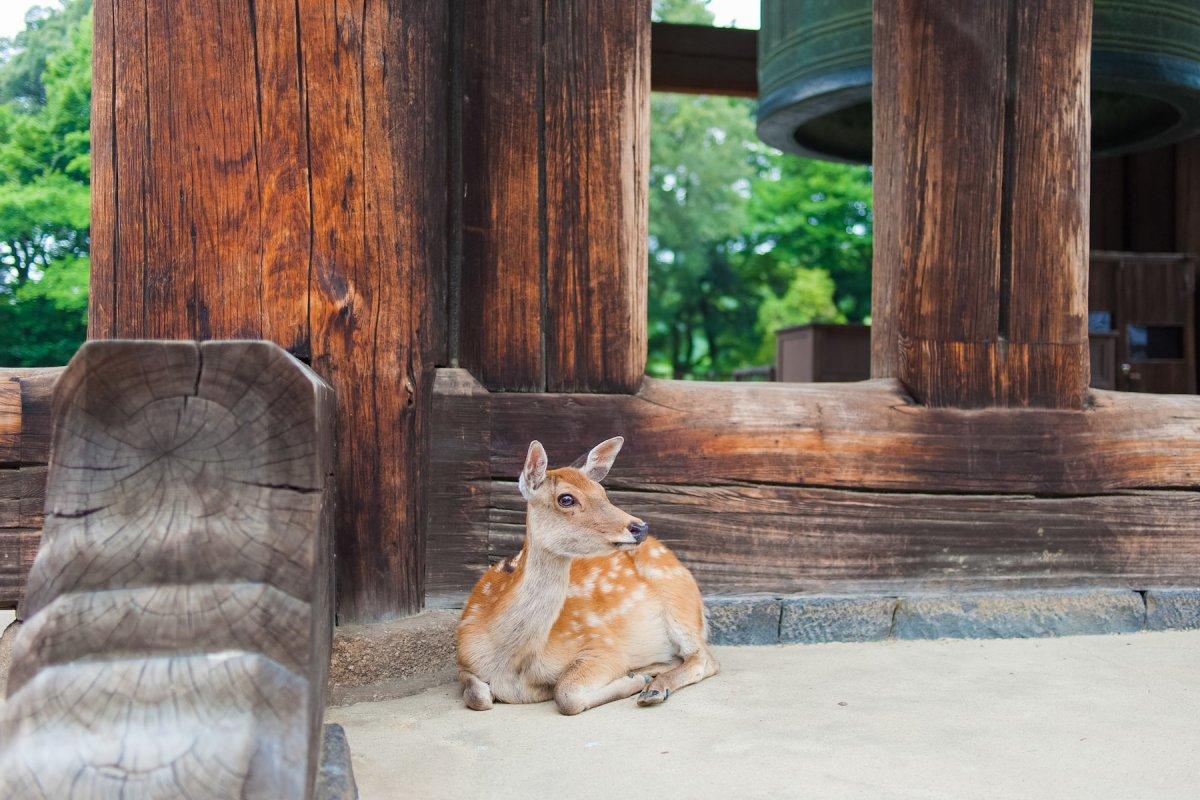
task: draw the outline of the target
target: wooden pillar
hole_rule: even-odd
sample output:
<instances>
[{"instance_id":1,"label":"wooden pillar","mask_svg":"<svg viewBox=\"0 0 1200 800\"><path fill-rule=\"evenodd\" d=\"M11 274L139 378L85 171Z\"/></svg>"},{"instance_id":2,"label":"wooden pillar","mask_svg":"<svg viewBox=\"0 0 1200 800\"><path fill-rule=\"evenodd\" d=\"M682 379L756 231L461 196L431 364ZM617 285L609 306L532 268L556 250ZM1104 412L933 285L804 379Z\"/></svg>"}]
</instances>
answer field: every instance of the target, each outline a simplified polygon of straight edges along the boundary
<instances>
[{"instance_id":1,"label":"wooden pillar","mask_svg":"<svg viewBox=\"0 0 1200 800\"><path fill-rule=\"evenodd\" d=\"M491 390L633 392L640 385L646 362L647 191L649 148L650 9L648 0L600 0L544 3L539 0L481 0L465 9L462 38L462 116L463 244L458 361Z\"/></svg>"},{"instance_id":2,"label":"wooden pillar","mask_svg":"<svg viewBox=\"0 0 1200 800\"><path fill-rule=\"evenodd\" d=\"M1084 403L1089 375L1086 312L1091 0L999 0L987 3L947 3L936 0L874 0L875 278L873 297L873 376L898 377L920 402L938 406L1036 406L1079 409Z\"/></svg>"},{"instance_id":3,"label":"wooden pillar","mask_svg":"<svg viewBox=\"0 0 1200 800\"><path fill-rule=\"evenodd\" d=\"M104 0L95 8L94 192L91 337L270 338L310 363L338 392L339 499L337 525L338 604L340 621L379 619L419 609L423 593L422 505L429 389L434 364L445 359L446 139L448 68L447 4L441 0L369 0L359 3L296 0Z\"/></svg>"}]
</instances>

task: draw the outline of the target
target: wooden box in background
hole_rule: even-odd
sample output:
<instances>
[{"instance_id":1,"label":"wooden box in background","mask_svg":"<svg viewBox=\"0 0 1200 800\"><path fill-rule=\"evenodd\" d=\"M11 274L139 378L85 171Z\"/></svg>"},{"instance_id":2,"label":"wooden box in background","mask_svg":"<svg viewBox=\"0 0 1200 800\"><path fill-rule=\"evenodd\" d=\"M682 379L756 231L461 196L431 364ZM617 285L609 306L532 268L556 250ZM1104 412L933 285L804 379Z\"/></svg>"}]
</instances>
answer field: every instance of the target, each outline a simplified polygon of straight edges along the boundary
<instances>
[{"instance_id":1,"label":"wooden box in background","mask_svg":"<svg viewBox=\"0 0 1200 800\"><path fill-rule=\"evenodd\" d=\"M870 327L859 325L811 324L782 329L776 332L776 380L783 382L834 382L867 380L870 373Z\"/></svg>"}]
</instances>

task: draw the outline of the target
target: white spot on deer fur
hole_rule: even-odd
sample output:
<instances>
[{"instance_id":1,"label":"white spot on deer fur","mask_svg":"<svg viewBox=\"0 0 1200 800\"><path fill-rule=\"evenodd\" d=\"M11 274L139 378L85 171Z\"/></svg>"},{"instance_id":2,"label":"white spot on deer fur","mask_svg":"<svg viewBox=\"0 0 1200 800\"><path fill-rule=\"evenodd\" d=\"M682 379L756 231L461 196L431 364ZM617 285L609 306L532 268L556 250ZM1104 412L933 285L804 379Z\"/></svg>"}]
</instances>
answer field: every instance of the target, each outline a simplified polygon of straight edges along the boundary
<instances>
[{"instance_id":1,"label":"white spot on deer fur","mask_svg":"<svg viewBox=\"0 0 1200 800\"><path fill-rule=\"evenodd\" d=\"M651 556L660 557L666 554L666 549L658 545L654 545L649 552Z\"/></svg>"},{"instance_id":2,"label":"white spot on deer fur","mask_svg":"<svg viewBox=\"0 0 1200 800\"><path fill-rule=\"evenodd\" d=\"M662 577L666 574L664 570L657 567L647 567L643 569L643 575L648 578L653 579L657 579Z\"/></svg>"},{"instance_id":3,"label":"white spot on deer fur","mask_svg":"<svg viewBox=\"0 0 1200 800\"><path fill-rule=\"evenodd\" d=\"M593 612L588 612L586 616L586 624L590 627L597 627L602 624L602 620L600 616Z\"/></svg>"},{"instance_id":4,"label":"white spot on deer fur","mask_svg":"<svg viewBox=\"0 0 1200 800\"><path fill-rule=\"evenodd\" d=\"M484 595L490 595L492 587L491 587L490 583L484 583L481 587L481 593Z\"/></svg>"}]
</instances>

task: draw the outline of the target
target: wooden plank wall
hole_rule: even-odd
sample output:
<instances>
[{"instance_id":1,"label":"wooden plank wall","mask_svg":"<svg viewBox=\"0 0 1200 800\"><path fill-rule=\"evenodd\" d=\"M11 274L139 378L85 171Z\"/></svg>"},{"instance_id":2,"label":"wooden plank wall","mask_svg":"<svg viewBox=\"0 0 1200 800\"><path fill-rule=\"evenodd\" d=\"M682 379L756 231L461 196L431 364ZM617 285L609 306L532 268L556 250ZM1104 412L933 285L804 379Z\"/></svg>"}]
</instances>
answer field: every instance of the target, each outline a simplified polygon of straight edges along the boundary
<instances>
[{"instance_id":1,"label":"wooden plank wall","mask_svg":"<svg viewBox=\"0 0 1200 800\"><path fill-rule=\"evenodd\" d=\"M462 38L462 252L457 360L492 390L634 392L644 372L646 353L646 305L650 17L648 0L577 3L484 0L464 16Z\"/></svg>"},{"instance_id":2,"label":"wooden plank wall","mask_svg":"<svg viewBox=\"0 0 1200 800\"><path fill-rule=\"evenodd\" d=\"M62 368L41 369L0 369L0 609L16 608L23 595L25 580L36 553L41 534L51 425L52 387Z\"/></svg>"},{"instance_id":3,"label":"wooden plank wall","mask_svg":"<svg viewBox=\"0 0 1200 800\"><path fill-rule=\"evenodd\" d=\"M1200 535L1194 523L1200 510L1200 398L1095 392L1087 411L931 408L918 405L892 381L799 385L676 382L647 379L637 396L486 393L462 371L441 370L436 387L432 477L443 486L429 511L429 604L453 607L487 564L520 549L524 507L515 484L529 439L543 441L553 465L568 464L597 442L619 433L627 442L606 484L614 502L646 520L695 572L705 592L906 591L943 588L1121 585L1133 588L1193 582L1200 571Z\"/></svg>"},{"instance_id":4,"label":"wooden plank wall","mask_svg":"<svg viewBox=\"0 0 1200 800\"><path fill-rule=\"evenodd\" d=\"M445 363L449 34L448 5L440 0L369 0L363 3L279 0L242 4L213 0L116 0L97 4L95 26L93 273L90 337L268 338L307 361L337 389L339 408L338 584L340 620L378 619L418 609L423 595L422 511L429 394L434 364Z\"/></svg>"},{"instance_id":5,"label":"wooden plank wall","mask_svg":"<svg viewBox=\"0 0 1200 800\"><path fill-rule=\"evenodd\" d=\"M1182 252L1200 254L1200 136L1177 144L1137 154L1097 159L1092 161L1090 242L1092 250L1156 253Z\"/></svg>"}]
</instances>

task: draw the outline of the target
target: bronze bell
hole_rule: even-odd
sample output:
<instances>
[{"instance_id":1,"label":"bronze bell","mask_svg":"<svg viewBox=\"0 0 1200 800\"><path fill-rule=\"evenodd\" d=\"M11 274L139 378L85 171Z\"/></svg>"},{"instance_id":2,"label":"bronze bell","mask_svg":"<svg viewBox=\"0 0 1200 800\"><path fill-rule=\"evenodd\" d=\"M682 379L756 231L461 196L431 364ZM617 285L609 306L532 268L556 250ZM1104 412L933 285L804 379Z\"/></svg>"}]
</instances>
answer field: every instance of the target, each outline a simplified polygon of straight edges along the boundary
<instances>
[{"instance_id":1,"label":"bronze bell","mask_svg":"<svg viewBox=\"0 0 1200 800\"><path fill-rule=\"evenodd\" d=\"M758 135L767 143L788 152L836 160L867 162L871 161L872 0L763 0L759 48ZM1139 2L1124 0L1094 0L1092 71L1092 145L1096 155L1109 155L1147 149L1181 140L1200 131L1200 0L1158 0Z\"/></svg>"}]
</instances>

